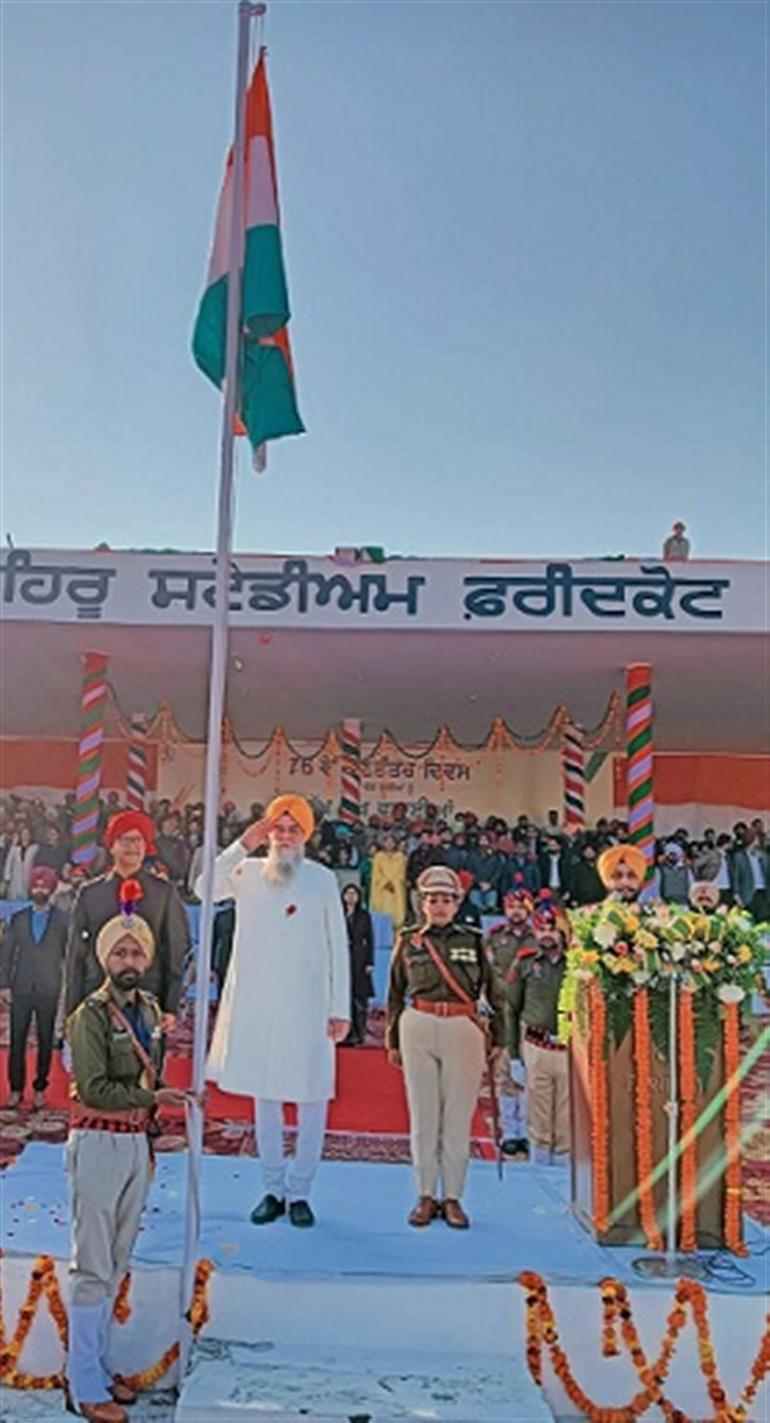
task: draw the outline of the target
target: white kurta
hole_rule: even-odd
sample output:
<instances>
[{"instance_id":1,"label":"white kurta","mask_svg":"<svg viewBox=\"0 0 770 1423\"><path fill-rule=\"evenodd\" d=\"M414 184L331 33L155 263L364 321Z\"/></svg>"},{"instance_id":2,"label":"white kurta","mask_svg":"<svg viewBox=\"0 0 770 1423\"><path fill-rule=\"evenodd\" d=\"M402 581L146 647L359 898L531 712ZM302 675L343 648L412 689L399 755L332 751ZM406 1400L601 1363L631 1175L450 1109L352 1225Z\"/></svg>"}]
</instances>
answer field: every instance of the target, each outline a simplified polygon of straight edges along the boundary
<instances>
[{"instance_id":1,"label":"white kurta","mask_svg":"<svg viewBox=\"0 0 770 1423\"><path fill-rule=\"evenodd\" d=\"M233 947L209 1055L208 1076L226 1091L282 1101L309 1102L329 1100L335 1092L335 1052L327 1031L329 1018L350 1018L349 955L347 933L336 878L329 869L305 860L286 884L266 880L263 860L250 859L238 841L219 855L216 862L214 899L235 899L236 923Z\"/></svg>"}]
</instances>

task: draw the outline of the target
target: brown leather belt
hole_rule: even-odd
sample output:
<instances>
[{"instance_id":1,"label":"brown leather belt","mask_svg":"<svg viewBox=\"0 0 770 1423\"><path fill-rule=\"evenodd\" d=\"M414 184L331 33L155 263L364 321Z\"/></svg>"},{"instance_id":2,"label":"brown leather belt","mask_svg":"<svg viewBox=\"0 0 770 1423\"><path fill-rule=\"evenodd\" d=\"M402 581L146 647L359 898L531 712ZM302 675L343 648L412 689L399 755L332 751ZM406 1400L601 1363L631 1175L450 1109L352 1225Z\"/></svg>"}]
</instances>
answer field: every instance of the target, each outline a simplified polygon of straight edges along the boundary
<instances>
[{"instance_id":1,"label":"brown leather belt","mask_svg":"<svg viewBox=\"0 0 770 1423\"><path fill-rule=\"evenodd\" d=\"M546 1029L531 1027L528 1026L525 1031L525 1039L547 1050L560 1051L566 1051L566 1045L560 1041Z\"/></svg>"},{"instance_id":2,"label":"brown leather belt","mask_svg":"<svg viewBox=\"0 0 770 1423\"><path fill-rule=\"evenodd\" d=\"M476 1004L447 1001L433 1001L416 998L412 1000L411 1006L418 1011L442 1017L456 1017L460 1016L474 1018L476 1017Z\"/></svg>"}]
</instances>

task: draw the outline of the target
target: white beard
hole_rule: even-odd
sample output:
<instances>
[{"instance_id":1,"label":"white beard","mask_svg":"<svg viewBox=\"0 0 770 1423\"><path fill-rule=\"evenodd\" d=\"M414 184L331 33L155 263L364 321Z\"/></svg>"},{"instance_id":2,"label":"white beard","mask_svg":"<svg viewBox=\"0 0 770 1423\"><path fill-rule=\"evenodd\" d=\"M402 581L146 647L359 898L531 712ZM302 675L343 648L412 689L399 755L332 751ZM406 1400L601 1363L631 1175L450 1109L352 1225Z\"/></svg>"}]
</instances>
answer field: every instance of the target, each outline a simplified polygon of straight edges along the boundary
<instances>
[{"instance_id":1,"label":"white beard","mask_svg":"<svg viewBox=\"0 0 770 1423\"><path fill-rule=\"evenodd\" d=\"M264 878L273 885L286 885L291 881L304 858L304 848L290 849L281 848L271 844L266 858L264 862Z\"/></svg>"}]
</instances>

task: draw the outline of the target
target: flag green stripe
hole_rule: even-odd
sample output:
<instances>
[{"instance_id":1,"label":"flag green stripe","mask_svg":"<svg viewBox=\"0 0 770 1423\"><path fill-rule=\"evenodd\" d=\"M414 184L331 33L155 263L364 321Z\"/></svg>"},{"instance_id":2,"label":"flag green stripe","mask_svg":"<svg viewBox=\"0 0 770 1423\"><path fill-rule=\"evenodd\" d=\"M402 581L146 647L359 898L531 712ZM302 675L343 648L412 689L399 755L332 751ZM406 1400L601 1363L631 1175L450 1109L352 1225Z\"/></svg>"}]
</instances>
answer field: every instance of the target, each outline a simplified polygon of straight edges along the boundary
<instances>
[{"instance_id":1,"label":"flag green stripe","mask_svg":"<svg viewBox=\"0 0 770 1423\"><path fill-rule=\"evenodd\" d=\"M304 428L297 407L293 383L281 348L260 346L247 343L244 353L240 414L254 449L266 441L286 435L303 433Z\"/></svg>"},{"instance_id":2,"label":"flag green stripe","mask_svg":"<svg viewBox=\"0 0 770 1423\"><path fill-rule=\"evenodd\" d=\"M273 335L289 322L290 315L279 229L271 224L252 228L246 234L242 289L242 322L253 340ZM201 301L195 325L192 344L194 359L200 368L216 385L221 386L224 378L228 276L224 275L207 289Z\"/></svg>"}]
</instances>

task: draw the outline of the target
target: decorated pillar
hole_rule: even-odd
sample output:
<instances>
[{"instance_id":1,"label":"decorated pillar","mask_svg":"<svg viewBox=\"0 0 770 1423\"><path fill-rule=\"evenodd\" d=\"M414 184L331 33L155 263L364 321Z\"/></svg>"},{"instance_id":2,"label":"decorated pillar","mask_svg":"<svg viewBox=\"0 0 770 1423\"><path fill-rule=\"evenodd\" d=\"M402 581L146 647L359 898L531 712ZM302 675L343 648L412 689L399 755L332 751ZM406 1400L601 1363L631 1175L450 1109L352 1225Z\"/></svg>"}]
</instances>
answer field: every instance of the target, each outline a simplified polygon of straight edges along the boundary
<instances>
[{"instance_id":1,"label":"decorated pillar","mask_svg":"<svg viewBox=\"0 0 770 1423\"><path fill-rule=\"evenodd\" d=\"M99 797L102 775L107 694L107 673L108 659L104 654L94 652L86 654L82 692L75 809L72 831L73 846L71 859L75 864L88 866L96 856L99 813Z\"/></svg>"},{"instance_id":2,"label":"decorated pillar","mask_svg":"<svg viewBox=\"0 0 770 1423\"><path fill-rule=\"evenodd\" d=\"M564 824L567 833L574 833L585 827L585 742L583 729L568 721L562 730L562 768Z\"/></svg>"},{"instance_id":3,"label":"decorated pillar","mask_svg":"<svg viewBox=\"0 0 770 1423\"><path fill-rule=\"evenodd\" d=\"M653 712L651 667L647 664L634 664L627 668L626 683L627 794L629 838L646 856L648 877L652 876L655 853L653 769Z\"/></svg>"},{"instance_id":4,"label":"decorated pillar","mask_svg":"<svg viewBox=\"0 0 770 1423\"><path fill-rule=\"evenodd\" d=\"M147 718L144 713L136 712L131 717L131 738L129 746L126 791L126 807L131 810L143 811L145 807L147 760L146 746Z\"/></svg>"},{"instance_id":5,"label":"decorated pillar","mask_svg":"<svg viewBox=\"0 0 770 1423\"><path fill-rule=\"evenodd\" d=\"M361 818L361 764L362 724L359 718L345 718L342 725L341 793L339 815L340 820L351 824Z\"/></svg>"}]
</instances>

